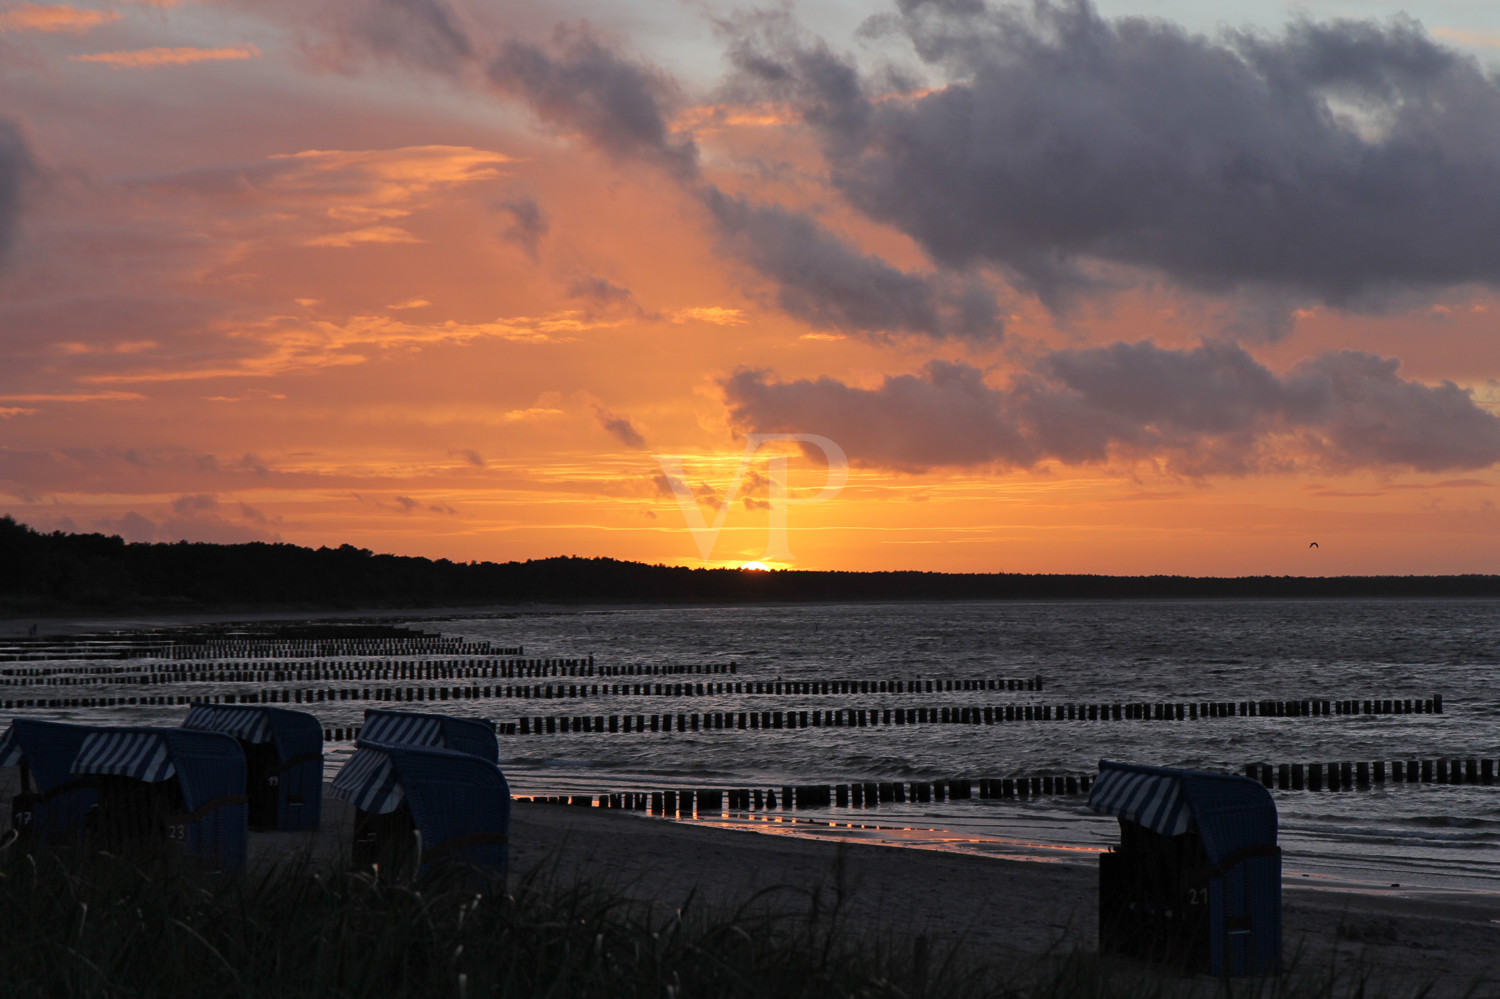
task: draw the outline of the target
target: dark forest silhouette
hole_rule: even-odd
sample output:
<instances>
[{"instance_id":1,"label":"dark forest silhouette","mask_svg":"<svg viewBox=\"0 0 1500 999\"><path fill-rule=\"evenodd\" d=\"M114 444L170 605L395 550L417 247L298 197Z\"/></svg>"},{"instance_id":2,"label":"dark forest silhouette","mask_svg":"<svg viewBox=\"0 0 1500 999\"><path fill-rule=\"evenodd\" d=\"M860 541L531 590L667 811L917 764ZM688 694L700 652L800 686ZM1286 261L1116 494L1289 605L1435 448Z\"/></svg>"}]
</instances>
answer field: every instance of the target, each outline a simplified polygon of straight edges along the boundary
<instances>
[{"instance_id":1,"label":"dark forest silhouette","mask_svg":"<svg viewBox=\"0 0 1500 999\"><path fill-rule=\"evenodd\" d=\"M461 562L381 554L347 545L314 549L288 544L127 543L119 536L38 532L8 517L0 517L0 611L9 616L77 611L290 609L295 610L573 603L715 603L926 600L1428 597L1500 597L1500 576L1227 577L982 574L922 572L758 571L672 567L602 558L557 557L521 562Z\"/></svg>"}]
</instances>

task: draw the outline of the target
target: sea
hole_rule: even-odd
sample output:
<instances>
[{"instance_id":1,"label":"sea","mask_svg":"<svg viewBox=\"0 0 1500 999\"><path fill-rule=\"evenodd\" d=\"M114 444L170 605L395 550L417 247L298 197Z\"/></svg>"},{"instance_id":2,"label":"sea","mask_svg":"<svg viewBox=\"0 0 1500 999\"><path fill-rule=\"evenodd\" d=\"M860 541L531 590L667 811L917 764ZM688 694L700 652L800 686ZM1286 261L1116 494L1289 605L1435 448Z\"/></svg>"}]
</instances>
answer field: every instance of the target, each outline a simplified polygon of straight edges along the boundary
<instances>
[{"instance_id":1,"label":"sea","mask_svg":"<svg viewBox=\"0 0 1500 999\"><path fill-rule=\"evenodd\" d=\"M626 676L621 681L977 681L947 692L792 695L601 696L550 701L455 700L425 707L512 724L523 716L989 707L1016 704L1442 699L1442 713L1038 721L683 731L501 735L501 764L515 796L575 796L706 788L775 790L794 785L965 780L1096 773L1101 759L1240 774L1249 763L1275 764L1498 758L1500 742L1500 601L1391 599L1278 601L922 602L741 606L551 608L386 617L389 622L500 647L523 647L526 658L589 658L599 667L731 669L734 674ZM1500 916L1500 784L1398 782L1387 780L1338 791L1273 790L1287 887L1494 900ZM688 821L777 834L971 853L1042 863L1090 864L1119 837L1118 820L1089 811L1086 794L983 799L973 797L859 807L715 809L687 819L643 815L641 821ZM26 715L92 723L177 724L185 708L135 707L28 710ZM334 701L308 706L329 727L354 728L369 703ZM353 749L348 740L327 746L330 776ZM1042 692L1002 689L1010 680L1042 677ZM245 684L193 685L194 695L243 691Z\"/></svg>"}]
</instances>

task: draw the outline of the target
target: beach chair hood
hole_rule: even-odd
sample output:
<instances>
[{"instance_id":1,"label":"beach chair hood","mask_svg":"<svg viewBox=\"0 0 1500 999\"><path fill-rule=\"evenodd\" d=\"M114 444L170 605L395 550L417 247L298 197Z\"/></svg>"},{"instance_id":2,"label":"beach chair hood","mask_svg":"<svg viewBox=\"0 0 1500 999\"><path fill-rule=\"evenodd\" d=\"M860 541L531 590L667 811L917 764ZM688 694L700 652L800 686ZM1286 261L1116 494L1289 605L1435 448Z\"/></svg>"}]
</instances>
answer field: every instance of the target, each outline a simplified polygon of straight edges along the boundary
<instances>
[{"instance_id":1,"label":"beach chair hood","mask_svg":"<svg viewBox=\"0 0 1500 999\"><path fill-rule=\"evenodd\" d=\"M498 765L499 748L493 725L486 720L459 718L446 715L366 709L364 724L359 733L360 741L391 745L401 745L440 748L472 755Z\"/></svg>"},{"instance_id":2,"label":"beach chair hood","mask_svg":"<svg viewBox=\"0 0 1500 999\"><path fill-rule=\"evenodd\" d=\"M0 740L0 766L17 766L25 761L38 788L45 793L72 781L71 767L81 745L91 729L87 727L39 720L15 719Z\"/></svg>"},{"instance_id":3,"label":"beach chair hood","mask_svg":"<svg viewBox=\"0 0 1500 999\"><path fill-rule=\"evenodd\" d=\"M1210 863L1222 867L1250 853L1274 852L1277 838L1277 814L1271 794L1259 783L1242 776L1129 764L1101 759L1099 775L1090 792L1089 807L1096 812L1135 822L1164 835L1180 835L1194 828L1201 837Z\"/></svg>"}]
</instances>

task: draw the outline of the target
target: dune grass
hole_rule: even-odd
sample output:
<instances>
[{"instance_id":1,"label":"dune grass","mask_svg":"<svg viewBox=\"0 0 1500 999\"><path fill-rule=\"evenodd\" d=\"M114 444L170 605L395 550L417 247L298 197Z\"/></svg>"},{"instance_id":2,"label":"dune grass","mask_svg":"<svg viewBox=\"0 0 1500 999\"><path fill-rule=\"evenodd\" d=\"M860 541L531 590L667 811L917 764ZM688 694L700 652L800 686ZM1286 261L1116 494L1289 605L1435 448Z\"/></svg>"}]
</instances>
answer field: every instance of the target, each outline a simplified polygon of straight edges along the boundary
<instances>
[{"instance_id":1,"label":"dune grass","mask_svg":"<svg viewBox=\"0 0 1500 999\"><path fill-rule=\"evenodd\" d=\"M562 880L542 869L509 880L488 879L471 871L398 882L291 862L236 876L216 875L169 855L123 858L80 850L31 852L13 848L0 852L0 995L23 997L318 997L479 999L483 997L755 997L759 999L849 997L1059 999L1174 999L1195 996L1331 999L1376 994L1351 983L1285 978L1226 984L1176 978L1082 954L1061 954L1020 964L989 963L959 948L930 947L926 939L850 931L836 896L793 889L768 890L730 910L710 910L687 897L674 912L632 900L623 893Z\"/></svg>"}]
</instances>

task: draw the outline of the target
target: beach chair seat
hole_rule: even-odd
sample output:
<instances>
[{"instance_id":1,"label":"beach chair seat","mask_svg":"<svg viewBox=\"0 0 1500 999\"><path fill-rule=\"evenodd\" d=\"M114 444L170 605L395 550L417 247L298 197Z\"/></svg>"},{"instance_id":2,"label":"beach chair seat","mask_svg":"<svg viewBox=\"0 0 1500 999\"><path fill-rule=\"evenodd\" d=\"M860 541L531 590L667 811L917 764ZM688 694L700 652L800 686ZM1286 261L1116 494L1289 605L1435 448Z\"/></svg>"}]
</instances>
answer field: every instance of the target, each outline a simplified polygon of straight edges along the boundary
<instances>
[{"instance_id":1,"label":"beach chair seat","mask_svg":"<svg viewBox=\"0 0 1500 999\"><path fill-rule=\"evenodd\" d=\"M225 870L242 870L246 863L248 803L245 791L245 757L238 741L222 733L166 728L92 729L86 736L70 769L74 775L93 775L99 787L99 802L90 815L89 832L105 850L127 852L136 847L166 845Z\"/></svg>"}]
</instances>

